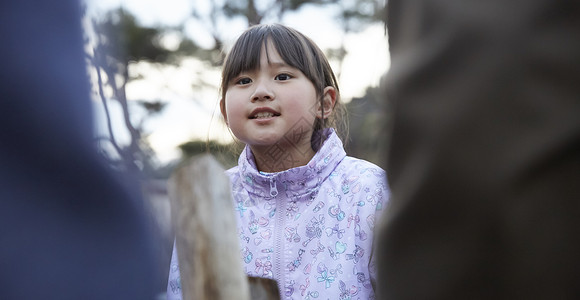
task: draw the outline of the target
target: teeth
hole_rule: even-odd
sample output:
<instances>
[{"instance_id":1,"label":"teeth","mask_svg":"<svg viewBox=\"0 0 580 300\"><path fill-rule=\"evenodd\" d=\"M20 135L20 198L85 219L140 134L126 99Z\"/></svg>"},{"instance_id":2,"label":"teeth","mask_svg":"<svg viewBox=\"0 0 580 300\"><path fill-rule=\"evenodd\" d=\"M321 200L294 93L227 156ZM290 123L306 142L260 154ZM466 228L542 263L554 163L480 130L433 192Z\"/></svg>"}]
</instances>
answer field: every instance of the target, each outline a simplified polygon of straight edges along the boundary
<instances>
[{"instance_id":1,"label":"teeth","mask_svg":"<svg viewBox=\"0 0 580 300\"><path fill-rule=\"evenodd\" d=\"M257 119L262 118L266 118L273 117L274 115L273 113L269 112L260 112L258 113L253 117Z\"/></svg>"}]
</instances>

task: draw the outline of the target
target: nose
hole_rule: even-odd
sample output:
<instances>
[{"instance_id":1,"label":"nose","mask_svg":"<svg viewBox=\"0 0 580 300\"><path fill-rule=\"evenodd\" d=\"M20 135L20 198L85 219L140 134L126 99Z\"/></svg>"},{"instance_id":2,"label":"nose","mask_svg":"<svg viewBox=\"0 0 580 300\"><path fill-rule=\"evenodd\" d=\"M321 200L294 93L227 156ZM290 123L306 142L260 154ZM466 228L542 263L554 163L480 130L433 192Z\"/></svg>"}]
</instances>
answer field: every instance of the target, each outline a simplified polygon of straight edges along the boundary
<instances>
[{"instance_id":1,"label":"nose","mask_svg":"<svg viewBox=\"0 0 580 300\"><path fill-rule=\"evenodd\" d=\"M251 97L251 102L270 100L274 100L275 97L270 85L264 80L258 80L255 85L255 89Z\"/></svg>"}]
</instances>

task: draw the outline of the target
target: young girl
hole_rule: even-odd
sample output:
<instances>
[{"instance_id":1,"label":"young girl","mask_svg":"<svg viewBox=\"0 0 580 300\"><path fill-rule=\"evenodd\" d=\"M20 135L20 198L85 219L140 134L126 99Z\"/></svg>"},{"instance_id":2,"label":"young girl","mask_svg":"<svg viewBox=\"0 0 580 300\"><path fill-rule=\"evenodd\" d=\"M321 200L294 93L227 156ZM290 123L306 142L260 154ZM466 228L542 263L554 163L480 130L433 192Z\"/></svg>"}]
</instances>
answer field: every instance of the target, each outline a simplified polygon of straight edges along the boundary
<instances>
[{"instance_id":1,"label":"young girl","mask_svg":"<svg viewBox=\"0 0 580 300\"><path fill-rule=\"evenodd\" d=\"M373 232L375 221L387 201L388 193L384 171L375 165L346 155L341 141L331 126L340 107L338 85L332 70L322 51L307 37L293 29L278 24L252 26L240 36L227 57L223 68L221 110L224 119L235 136L247 145L239 157L238 166L226 171L230 177L240 241L240 254L247 275L276 279L282 299L374 299ZM179 299L181 292L179 288L177 258L174 250L168 288L168 299Z\"/></svg>"}]
</instances>

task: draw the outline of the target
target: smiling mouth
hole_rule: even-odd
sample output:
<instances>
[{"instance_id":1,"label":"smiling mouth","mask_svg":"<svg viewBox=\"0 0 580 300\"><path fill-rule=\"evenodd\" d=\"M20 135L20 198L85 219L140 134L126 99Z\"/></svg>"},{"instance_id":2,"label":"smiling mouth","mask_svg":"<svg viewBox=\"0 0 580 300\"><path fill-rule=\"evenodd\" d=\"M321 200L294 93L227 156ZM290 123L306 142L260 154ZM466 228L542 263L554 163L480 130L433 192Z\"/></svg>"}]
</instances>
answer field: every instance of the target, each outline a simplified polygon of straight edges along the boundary
<instances>
[{"instance_id":1,"label":"smiling mouth","mask_svg":"<svg viewBox=\"0 0 580 300\"><path fill-rule=\"evenodd\" d=\"M269 118L277 116L280 116L280 114L278 114L270 112L260 112L250 117L250 119L260 119Z\"/></svg>"}]
</instances>

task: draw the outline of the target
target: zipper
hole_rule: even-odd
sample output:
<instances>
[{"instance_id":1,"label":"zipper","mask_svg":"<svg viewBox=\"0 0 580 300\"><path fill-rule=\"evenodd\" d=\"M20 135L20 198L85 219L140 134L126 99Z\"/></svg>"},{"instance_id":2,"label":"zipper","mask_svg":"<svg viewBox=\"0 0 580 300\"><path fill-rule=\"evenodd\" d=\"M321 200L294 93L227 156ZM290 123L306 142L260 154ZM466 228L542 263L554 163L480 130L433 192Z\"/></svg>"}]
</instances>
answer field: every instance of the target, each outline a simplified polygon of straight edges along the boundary
<instances>
[{"instance_id":1,"label":"zipper","mask_svg":"<svg viewBox=\"0 0 580 300\"><path fill-rule=\"evenodd\" d=\"M270 195L275 198L276 202L276 220L275 224L276 242L274 253L274 267L276 271L276 279L278 282L280 297L280 299L284 299L284 288L285 286L284 277L282 273L283 269L283 260L284 256L283 254L284 246L283 248L284 226L284 216L286 208L284 199L277 198L278 192L275 180L272 176L270 179Z\"/></svg>"},{"instance_id":2,"label":"zipper","mask_svg":"<svg viewBox=\"0 0 580 300\"><path fill-rule=\"evenodd\" d=\"M276 197L278 195L278 191L277 188L276 183L273 177L271 177L270 180L270 196L272 197Z\"/></svg>"}]
</instances>

